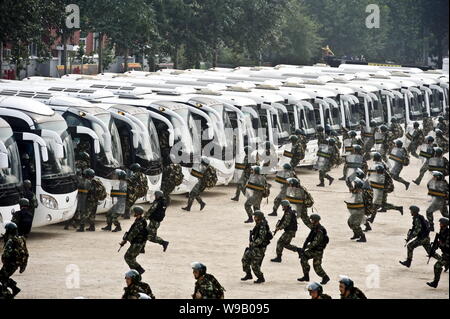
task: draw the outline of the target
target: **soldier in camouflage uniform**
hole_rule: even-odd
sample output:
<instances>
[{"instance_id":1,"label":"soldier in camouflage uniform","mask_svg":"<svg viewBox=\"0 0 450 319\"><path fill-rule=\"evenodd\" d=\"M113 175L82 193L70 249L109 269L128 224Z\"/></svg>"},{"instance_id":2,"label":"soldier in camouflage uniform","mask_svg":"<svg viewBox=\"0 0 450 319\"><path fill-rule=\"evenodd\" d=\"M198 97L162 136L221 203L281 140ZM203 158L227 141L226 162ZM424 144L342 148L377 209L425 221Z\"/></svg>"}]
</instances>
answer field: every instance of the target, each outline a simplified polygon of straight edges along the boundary
<instances>
[{"instance_id":1,"label":"soldier in camouflage uniform","mask_svg":"<svg viewBox=\"0 0 450 319\"><path fill-rule=\"evenodd\" d=\"M198 178L198 182L190 192L187 206L181 209L186 211L190 211L195 199L200 205L200 212L204 209L206 205L200 196L203 191L207 188L208 183L208 179L212 178L211 174L215 174L215 171L210 164L210 160L205 157L202 157L199 171L192 169L192 175Z\"/></svg>"},{"instance_id":2,"label":"soldier in camouflage uniform","mask_svg":"<svg viewBox=\"0 0 450 319\"><path fill-rule=\"evenodd\" d=\"M281 184L281 188L280 192L277 196L274 201L273 212L268 216L277 216L277 212L279 207L281 203L286 197L286 193L288 186L288 179L295 176L295 174L293 170L293 167L289 164L284 164L283 169L282 171L277 173L275 180L277 183Z\"/></svg>"},{"instance_id":3,"label":"soldier in camouflage uniform","mask_svg":"<svg viewBox=\"0 0 450 319\"><path fill-rule=\"evenodd\" d=\"M86 223L90 222L89 221L89 217L91 213L90 209L93 205L97 206L97 201L92 197L93 191L93 185L92 181L95 176L95 172L91 169L86 169L83 173L84 178L80 182L78 188L79 220L80 218L79 228L76 232L84 232ZM88 203L90 199L91 203ZM91 196L88 195L91 194Z\"/></svg>"},{"instance_id":4,"label":"soldier in camouflage uniform","mask_svg":"<svg viewBox=\"0 0 450 319\"><path fill-rule=\"evenodd\" d=\"M295 131L295 135L298 137L299 141L297 141L301 144L304 151L305 153L307 149L308 140L306 136L305 131L302 129L298 129Z\"/></svg>"},{"instance_id":5,"label":"soldier in camouflage uniform","mask_svg":"<svg viewBox=\"0 0 450 319\"><path fill-rule=\"evenodd\" d=\"M78 176L78 187L77 202L77 206L76 211L74 215L70 220L66 221L64 229L67 230L71 224L75 228L78 226L77 232L81 232L84 231L84 222L88 214L87 207L87 198L91 185L91 181L87 178L85 174L90 169L85 169L82 173L82 175Z\"/></svg>"},{"instance_id":6,"label":"soldier in camouflage uniform","mask_svg":"<svg viewBox=\"0 0 450 319\"><path fill-rule=\"evenodd\" d=\"M377 130L375 133L375 150L381 154L384 161L387 161L387 155L391 153L389 152L391 151L394 144L394 137L392 133L391 133L386 125L381 125Z\"/></svg>"},{"instance_id":7,"label":"soldier in camouflage uniform","mask_svg":"<svg viewBox=\"0 0 450 319\"><path fill-rule=\"evenodd\" d=\"M448 113L445 115L447 116L447 120L443 117L445 116L439 116L437 120L438 120L438 122L435 129L440 129L446 137L449 133L449 128Z\"/></svg>"},{"instance_id":8,"label":"soldier in camouflage uniform","mask_svg":"<svg viewBox=\"0 0 450 319\"><path fill-rule=\"evenodd\" d=\"M130 219L130 210L131 208L139 198L146 196L148 189L148 181L145 175L141 171L141 167L139 163L135 163L130 166L131 174L127 180L128 185L126 205L125 212L123 216L124 219Z\"/></svg>"},{"instance_id":9,"label":"soldier in camouflage uniform","mask_svg":"<svg viewBox=\"0 0 450 319\"><path fill-rule=\"evenodd\" d=\"M184 174L183 176L181 165L172 163L164 166L163 170L161 186L161 190L164 194L164 196L168 204L170 203L170 195L174 190L178 186L183 182Z\"/></svg>"},{"instance_id":10,"label":"soldier in camouflage uniform","mask_svg":"<svg viewBox=\"0 0 450 319\"><path fill-rule=\"evenodd\" d=\"M114 224L115 228L112 232L118 232L122 230L120 223L118 220L119 216L123 215L125 210L126 205L127 191L127 184L126 175L125 171L121 170L116 170L116 174L119 181L119 185L118 189L111 189L111 197L113 200L116 199L116 201L106 215L107 221L107 226L101 229L104 231L111 231L112 224Z\"/></svg>"},{"instance_id":11,"label":"soldier in camouflage uniform","mask_svg":"<svg viewBox=\"0 0 450 319\"><path fill-rule=\"evenodd\" d=\"M313 206L314 201L311 195L304 186L302 186L299 179L295 178L288 179L289 186L286 193L286 198L290 203L294 209L297 213L297 218L301 217L304 223L309 223L309 218L307 215L307 209ZM306 217L307 221L304 221Z\"/></svg>"},{"instance_id":12,"label":"soldier in camouflage uniform","mask_svg":"<svg viewBox=\"0 0 450 319\"><path fill-rule=\"evenodd\" d=\"M316 129L316 136L318 144L318 145L323 144L327 144L327 136L326 136L324 128L321 126L317 126Z\"/></svg>"},{"instance_id":13,"label":"soldier in camouflage uniform","mask_svg":"<svg viewBox=\"0 0 450 319\"><path fill-rule=\"evenodd\" d=\"M440 211L443 217L449 218L448 206L449 194L449 185L444 176L441 172L433 172L433 178L429 182L427 186L428 190L428 195L432 197L431 203L426 212L428 221L430 225L430 230L434 232L434 220L433 215L435 211Z\"/></svg>"},{"instance_id":14,"label":"soldier in camouflage uniform","mask_svg":"<svg viewBox=\"0 0 450 319\"><path fill-rule=\"evenodd\" d=\"M276 254L278 256L270 261L272 262L281 263L283 250L286 249L296 252L298 247L291 245L291 241L295 238L298 228L296 212L292 208L288 200L283 200L281 203L284 213L282 219L278 222L275 231L276 234L279 230L284 230L284 232L277 242Z\"/></svg>"},{"instance_id":15,"label":"soldier in camouflage uniform","mask_svg":"<svg viewBox=\"0 0 450 319\"><path fill-rule=\"evenodd\" d=\"M370 184L373 190L373 198L372 215L368 221L373 224L377 214L378 210L381 212L386 212L389 210L398 210L403 216L403 207L393 205L387 202L388 194L394 192L394 185L392 179L382 163L380 164L375 164L371 171L369 179L370 179Z\"/></svg>"},{"instance_id":16,"label":"soldier in camouflage uniform","mask_svg":"<svg viewBox=\"0 0 450 319\"><path fill-rule=\"evenodd\" d=\"M300 261L304 276L302 278L298 278L298 281L305 282L310 280L309 274L310 270L309 260L313 258L313 267L316 274L322 278L321 284L324 285L328 283L330 279L322 267L322 262L324 251L329 241L326 229L320 224L321 216L314 214L310 216L309 220L305 219L304 221L306 226L311 230L304 243L303 248L298 248L297 250L299 255Z\"/></svg>"},{"instance_id":17,"label":"soldier in camouflage uniform","mask_svg":"<svg viewBox=\"0 0 450 319\"><path fill-rule=\"evenodd\" d=\"M370 153L375 144L375 131L377 127L376 122L372 121L371 121L369 125L369 129L367 128L365 120L360 122L361 136L364 143L363 149L364 155L366 159L370 158Z\"/></svg>"},{"instance_id":18,"label":"soldier in camouflage uniform","mask_svg":"<svg viewBox=\"0 0 450 319\"><path fill-rule=\"evenodd\" d=\"M10 277L19 269L19 273L23 273L26 269L29 255L27 249L25 237L18 236L18 229L16 223L9 222L4 225L5 230L4 239L5 243L3 253L1 257L3 265L0 271L0 281L4 287L11 289L14 298L21 290L17 287L17 283Z\"/></svg>"},{"instance_id":19,"label":"soldier in camouflage uniform","mask_svg":"<svg viewBox=\"0 0 450 319\"><path fill-rule=\"evenodd\" d=\"M399 140L395 141L396 147L394 148L389 156L390 162L389 160L390 166L390 172L392 179L400 183L404 184L407 190L409 189L410 183L403 179L400 175L402 170L404 166L408 166L410 162L408 152L403 146L403 142Z\"/></svg>"},{"instance_id":20,"label":"soldier in camouflage uniform","mask_svg":"<svg viewBox=\"0 0 450 319\"><path fill-rule=\"evenodd\" d=\"M258 279L253 283L258 284L265 282L265 278L260 268L264 258L266 249L272 239L272 235L266 219L264 215L261 211L257 210L254 214L255 226L250 233L250 240L249 247L245 251L242 260L243 271L246 273L245 277L241 278L242 281L253 280L252 271Z\"/></svg>"},{"instance_id":21,"label":"soldier in camouflage uniform","mask_svg":"<svg viewBox=\"0 0 450 319\"><path fill-rule=\"evenodd\" d=\"M435 250L431 252L431 257L438 259L434 266L434 279L432 282L428 282L427 285L433 288L437 288L439 283L443 268L448 269L450 261L449 227L449 218L440 218L440 231L437 235L435 241L433 244ZM438 247L442 252L442 256L439 256L436 251Z\"/></svg>"},{"instance_id":22,"label":"soldier in camouflage uniform","mask_svg":"<svg viewBox=\"0 0 450 319\"><path fill-rule=\"evenodd\" d=\"M429 135L426 139L426 150L422 150L420 153L420 157L424 158L423 159L423 164L420 170L419 176L413 181L416 185L420 185L422 180L425 175L426 172L429 171L429 163L430 159L434 157L434 138L430 136Z\"/></svg>"},{"instance_id":23,"label":"soldier in camouflage uniform","mask_svg":"<svg viewBox=\"0 0 450 319\"><path fill-rule=\"evenodd\" d=\"M88 193L87 200L87 216L85 220L85 224L89 226L86 230L91 232L95 231L95 220L98 206L98 202L106 199L107 195L105 187L99 179L95 178L95 171L91 170L86 174L91 180L91 187Z\"/></svg>"},{"instance_id":24,"label":"soldier in camouflage uniform","mask_svg":"<svg viewBox=\"0 0 450 319\"><path fill-rule=\"evenodd\" d=\"M417 158L419 158L419 156L417 153L417 149L421 144L422 146L425 136L422 129L421 131L420 127L420 124L416 121L413 125L413 130L408 132L407 131L406 137L409 141L409 144L407 148L408 153Z\"/></svg>"},{"instance_id":25,"label":"soldier in camouflage uniform","mask_svg":"<svg viewBox=\"0 0 450 319\"><path fill-rule=\"evenodd\" d=\"M82 176L83 172L87 169L91 167L91 159L89 154L85 152L81 152L79 155L79 157L76 161L76 166L77 174L78 176Z\"/></svg>"},{"instance_id":26,"label":"soldier in camouflage uniform","mask_svg":"<svg viewBox=\"0 0 450 319\"><path fill-rule=\"evenodd\" d=\"M31 230L33 219L33 215L30 210L30 204L29 200L25 198L20 198L19 201L20 210L12 213L12 217L11 221L17 225L18 229L18 235L21 236L27 237Z\"/></svg>"},{"instance_id":27,"label":"soldier in camouflage uniform","mask_svg":"<svg viewBox=\"0 0 450 319\"><path fill-rule=\"evenodd\" d=\"M319 145L319 150L317 154L318 158L316 163L315 168L319 170L319 176L320 184L316 185L319 187L325 187L324 181L326 177L329 181L329 185L333 184L334 178L327 174L331 169L336 160L335 158L339 155L335 153L335 139L328 139L326 144L323 143Z\"/></svg>"},{"instance_id":28,"label":"soldier in camouflage uniform","mask_svg":"<svg viewBox=\"0 0 450 319\"><path fill-rule=\"evenodd\" d=\"M347 129L343 128L343 156L344 158L354 152L354 145L358 145L362 147L364 145L363 141L359 138L357 138L357 133L354 131L348 131ZM344 165L343 172L343 176L338 180L344 181L346 180L347 172L347 167L348 166Z\"/></svg>"},{"instance_id":29,"label":"soldier in camouflage uniform","mask_svg":"<svg viewBox=\"0 0 450 319\"><path fill-rule=\"evenodd\" d=\"M429 160L428 167L429 172L433 172L436 171L440 172L444 174L444 176L448 176L449 174L449 163L448 159L443 156L444 152L443 152L442 148L438 147L434 149L434 157L433 157Z\"/></svg>"},{"instance_id":30,"label":"soldier in camouflage uniform","mask_svg":"<svg viewBox=\"0 0 450 319\"><path fill-rule=\"evenodd\" d=\"M24 180L23 183L23 188L22 197L27 198L30 204L29 208L30 212L34 215L35 210L38 206L38 201L33 191L32 190L32 184L30 180Z\"/></svg>"},{"instance_id":31,"label":"soldier in camouflage uniform","mask_svg":"<svg viewBox=\"0 0 450 319\"><path fill-rule=\"evenodd\" d=\"M431 131L433 131L434 127L434 122L432 117L427 115L429 114L425 112L423 119L423 124L422 122L423 128L423 132L426 137Z\"/></svg>"},{"instance_id":32,"label":"soldier in camouflage uniform","mask_svg":"<svg viewBox=\"0 0 450 319\"><path fill-rule=\"evenodd\" d=\"M125 273L125 278L127 287L124 288L124 293L121 299L143 299L139 296L144 293L152 299L156 299L150 287L147 283L143 282L141 276L137 270L131 269Z\"/></svg>"},{"instance_id":33,"label":"soldier in camouflage uniform","mask_svg":"<svg viewBox=\"0 0 450 319\"><path fill-rule=\"evenodd\" d=\"M224 294L225 290L223 287L213 275L207 273L207 267L201 263L195 262L191 264L193 271L194 277L196 280L194 292L192 296L193 299L224 299Z\"/></svg>"},{"instance_id":34,"label":"soldier in camouflage uniform","mask_svg":"<svg viewBox=\"0 0 450 319\"><path fill-rule=\"evenodd\" d=\"M242 164L236 164L236 169L238 170L242 170L242 173L240 178L237 184L236 192L234 197L230 200L237 201L239 201L239 199L241 192L245 195L245 188L250 177L251 173L251 164L250 158L252 150L251 147L248 146L244 148L245 154L246 154Z\"/></svg>"},{"instance_id":35,"label":"soldier in camouflage uniform","mask_svg":"<svg viewBox=\"0 0 450 319\"><path fill-rule=\"evenodd\" d=\"M314 282L310 284L309 284L307 288L310 296L311 296L311 299L328 299L328 300L332 299L331 296L328 295L323 293L323 288L319 283L315 282Z\"/></svg>"},{"instance_id":36,"label":"soldier in camouflage uniform","mask_svg":"<svg viewBox=\"0 0 450 319\"><path fill-rule=\"evenodd\" d=\"M254 211L258 211L260 208L262 200L264 195L264 191L267 186L266 176L261 175L261 167L252 167L252 174L250 177L246 186L246 193L247 199L244 205L248 218L244 223L253 223L253 215Z\"/></svg>"},{"instance_id":37,"label":"soldier in camouflage uniform","mask_svg":"<svg viewBox=\"0 0 450 319\"><path fill-rule=\"evenodd\" d=\"M364 204L366 220L365 223L365 228L364 233L372 230L368 217L369 219L373 214L373 190L370 184L370 181L366 178L366 174L360 169L357 169L353 177L346 180L348 181L346 182L350 192L352 192L354 186L352 182L358 179L363 182L362 193L363 200Z\"/></svg>"},{"instance_id":38,"label":"soldier in camouflage uniform","mask_svg":"<svg viewBox=\"0 0 450 319\"><path fill-rule=\"evenodd\" d=\"M435 130L436 138L436 144L442 149L444 154L448 153L449 151L449 142L448 138L444 135L443 131L439 129L437 129Z\"/></svg>"},{"instance_id":39,"label":"soldier in camouflage uniform","mask_svg":"<svg viewBox=\"0 0 450 319\"><path fill-rule=\"evenodd\" d=\"M402 138L404 134L404 130L401 125L396 118L392 118L391 120L391 124L390 129L393 135L393 138L394 140Z\"/></svg>"},{"instance_id":40,"label":"soldier in camouflage uniform","mask_svg":"<svg viewBox=\"0 0 450 319\"><path fill-rule=\"evenodd\" d=\"M416 206L411 206L410 209L411 215L413 218L413 222L412 229L409 230L406 240L406 243L410 243L407 246L407 257L406 261L400 261L400 264L408 268L410 268L413 257L413 250L421 246L425 249L428 255L430 254L431 247L429 235L430 232L428 224L424 216L419 214L420 208ZM410 242L413 238L414 240Z\"/></svg>"},{"instance_id":41,"label":"soldier in camouflage uniform","mask_svg":"<svg viewBox=\"0 0 450 319\"><path fill-rule=\"evenodd\" d=\"M128 242L130 242L130 246L125 254L124 258L129 267L136 270L141 274L145 272L141 265L136 261L137 256L144 250L147 239L147 225L146 221L143 217L144 212L143 208L139 206L135 206L132 210L135 218L134 222L127 233L124 234L123 240L120 244L120 246L124 246Z\"/></svg>"},{"instance_id":42,"label":"soldier in camouflage uniform","mask_svg":"<svg viewBox=\"0 0 450 319\"><path fill-rule=\"evenodd\" d=\"M340 276L341 278L339 282L339 288L341 296L341 299L367 299L367 298L363 292L358 288L354 286L354 282L349 277L345 276Z\"/></svg>"},{"instance_id":43,"label":"soldier in camouflage uniform","mask_svg":"<svg viewBox=\"0 0 450 319\"><path fill-rule=\"evenodd\" d=\"M350 239L363 243L367 242L366 237L360 225L363 224L366 210L366 205L364 201L363 194L363 189L364 183L358 178L353 181L353 186L351 189L351 197L349 202L345 202L350 215L347 222L349 227L353 232L353 237Z\"/></svg>"},{"instance_id":44,"label":"soldier in camouflage uniform","mask_svg":"<svg viewBox=\"0 0 450 319\"><path fill-rule=\"evenodd\" d=\"M302 145L299 140L297 136L294 135L290 137L290 140L292 144L292 148L290 152L285 152L285 156L289 158L291 158L290 165L291 165L293 170L297 167L300 162L305 156L305 152Z\"/></svg>"},{"instance_id":45,"label":"soldier in camouflage uniform","mask_svg":"<svg viewBox=\"0 0 450 319\"><path fill-rule=\"evenodd\" d=\"M164 240L157 236L157 232L161 222L164 220L167 207L167 203L163 193L160 191L155 191L155 199L146 213L144 217L148 220L147 233L148 231L148 238L147 236L148 241L159 244L163 247L163 251L166 252L169 242Z\"/></svg>"}]
</instances>

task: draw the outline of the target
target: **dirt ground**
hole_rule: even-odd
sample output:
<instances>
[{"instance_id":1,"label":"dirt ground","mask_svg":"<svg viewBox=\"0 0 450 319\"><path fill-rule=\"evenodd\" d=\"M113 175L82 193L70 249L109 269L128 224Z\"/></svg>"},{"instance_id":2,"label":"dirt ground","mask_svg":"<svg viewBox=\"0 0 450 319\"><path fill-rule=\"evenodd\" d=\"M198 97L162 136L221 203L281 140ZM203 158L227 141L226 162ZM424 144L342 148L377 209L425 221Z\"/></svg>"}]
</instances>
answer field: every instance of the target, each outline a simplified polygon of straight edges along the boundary
<instances>
[{"instance_id":1,"label":"dirt ground","mask_svg":"<svg viewBox=\"0 0 450 319\"><path fill-rule=\"evenodd\" d=\"M235 190L234 186L216 188L203 195L207 205L203 212L199 212L199 206L195 204L191 213L180 210L187 200L182 196L176 195L158 234L170 242L167 252L163 254L161 246L147 242L146 255L140 255L138 260L146 270L142 279L150 284L157 298L190 298L195 283L189 263L199 260L208 266L208 272L214 274L226 289L226 298L281 298L300 299L309 298L305 284L296 281L302 274L297 253L285 251L281 265L269 262L275 255L276 241L281 234L277 235L268 248L262 268L267 282L261 285L239 281L243 275L241 259L248 240L249 230L254 226L243 223L246 218L243 195L239 203L229 201ZM318 173L310 170L298 170L302 183L309 189L315 200L315 208L322 217L322 224L327 228L330 238L330 243L325 252L323 266L332 280L323 289L334 298L339 298L338 282L339 275L349 275L369 298L393 299L398 298L449 298L449 286L448 273L443 274L438 289L429 288L425 282L433 280L433 259L428 266L425 251L421 248L416 249L412 268L408 269L400 265L398 261L406 259L405 237L412 223L408 208L412 204L418 205L424 214L429 204L426 187L430 175L427 175L420 187L413 184L407 193L403 185L396 183L396 192L389 197L391 203L403 205L406 209L403 217L397 212L379 213L372 232L367 234L368 243L363 244L350 241L352 234L347 225L348 212L343 201L349 196L344 182L336 180L342 175L342 168L331 171L337 182L330 187L320 189L315 186L318 182ZM22 291L17 298L120 298L125 285L124 274L128 269L123 257L127 247L117 252L123 233L108 233L98 230L104 225L105 216L97 216L97 233L77 233L73 230L64 232L62 224L35 229L28 240L30 255L29 265L25 273L13 275ZM413 180L418 173L420 160L412 159L412 164L401 174L408 180ZM293 243L301 246L309 231L299 219L299 230ZM268 204L264 201L261 209L267 214L271 212L273 200L279 187L272 181L274 187ZM272 231L279 217L268 217ZM122 221L122 228L126 231L133 221ZM317 275L311 269L311 280L320 281ZM435 213L436 229L440 213Z\"/></svg>"}]
</instances>

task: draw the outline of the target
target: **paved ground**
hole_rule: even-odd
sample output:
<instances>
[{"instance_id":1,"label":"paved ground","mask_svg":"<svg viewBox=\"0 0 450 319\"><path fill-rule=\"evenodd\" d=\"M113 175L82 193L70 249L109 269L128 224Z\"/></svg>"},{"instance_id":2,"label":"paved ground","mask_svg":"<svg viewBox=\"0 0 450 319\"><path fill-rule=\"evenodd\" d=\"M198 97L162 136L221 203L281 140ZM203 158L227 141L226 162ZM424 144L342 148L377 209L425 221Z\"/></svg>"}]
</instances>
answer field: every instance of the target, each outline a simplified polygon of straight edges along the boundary
<instances>
[{"instance_id":1,"label":"paved ground","mask_svg":"<svg viewBox=\"0 0 450 319\"><path fill-rule=\"evenodd\" d=\"M276 239L269 245L262 269L266 278L266 284L256 286L251 282L242 283L241 257L247 243L250 226L243 223L246 217L243 207L243 196L240 203L230 201L235 187L219 187L204 195L207 206L202 213L196 205L191 213L182 212L181 207L187 202L183 196L176 196L160 229L160 236L171 242L168 251L163 254L161 246L147 243L146 254L137 259L147 271L142 278L151 285L157 298L189 298L193 290L194 281L190 267L191 262L200 261L208 265L208 271L215 275L226 289L226 298L309 298L305 285L295 280L302 275L297 254L286 251L282 264L274 264L269 261L275 256ZM344 182L337 181L331 186L321 190L315 186L318 182L317 171L299 170L302 182L311 192L316 202L315 207L322 217L324 225L328 230L331 241L325 253L323 266L332 279L325 287L325 292L335 298L339 297L337 280L340 274L350 275L369 298L449 298L449 285L448 274L443 274L439 289L431 289L425 284L433 278L433 259L428 266L424 249L417 249L411 270L407 269L397 263L407 257L403 242L412 222L407 207L413 204L418 205L424 213L429 203L426 190L427 176L420 187L413 184L407 193L404 186L396 183L396 191L390 198L390 202L404 205L407 213L402 217L396 211L378 215L373 231L367 235L367 244L356 243L349 240L352 234L347 225L348 213L343 201L349 196ZM29 266L26 273L13 276L23 290L18 298L120 298L124 284L124 272L129 269L123 259L126 247L117 253L123 233L107 233L100 231L93 233L76 233L72 231L64 231L62 225L54 225L35 230L28 240L30 255ZM413 180L418 173L419 161L413 158L411 165L402 173L407 180ZM301 222L294 244L301 245L309 232ZM271 204L278 188L274 187L268 205L265 200L262 208L266 215L271 212ZM97 229L104 226L104 216L98 216ZM341 167L332 171L332 176L339 178L342 171ZM272 230L279 218L268 217ZM121 223L125 230L131 225L131 221ZM312 271L312 280L320 280ZM435 220L441 216L436 213Z\"/></svg>"}]
</instances>

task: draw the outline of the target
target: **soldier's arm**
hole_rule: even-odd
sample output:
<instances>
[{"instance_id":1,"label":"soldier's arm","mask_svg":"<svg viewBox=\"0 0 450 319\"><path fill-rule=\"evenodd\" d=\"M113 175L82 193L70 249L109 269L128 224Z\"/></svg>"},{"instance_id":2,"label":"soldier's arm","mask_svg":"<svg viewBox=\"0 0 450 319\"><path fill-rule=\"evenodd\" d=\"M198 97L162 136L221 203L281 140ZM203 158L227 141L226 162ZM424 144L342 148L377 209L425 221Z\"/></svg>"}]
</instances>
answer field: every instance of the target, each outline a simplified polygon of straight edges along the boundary
<instances>
[{"instance_id":1,"label":"soldier's arm","mask_svg":"<svg viewBox=\"0 0 450 319\"><path fill-rule=\"evenodd\" d=\"M410 234L408 239L411 240L413 238L417 237L420 232L422 227L420 221L417 219L415 219L414 222L413 227Z\"/></svg>"},{"instance_id":2,"label":"soldier's arm","mask_svg":"<svg viewBox=\"0 0 450 319\"><path fill-rule=\"evenodd\" d=\"M277 228L281 230L285 229L290 223L292 217L291 214L285 214L283 217L282 222Z\"/></svg>"},{"instance_id":3,"label":"soldier's arm","mask_svg":"<svg viewBox=\"0 0 450 319\"><path fill-rule=\"evenodd\" d=\"M267 234L267 230L266 227L260 227L258 236L254 236L256 237L254 241L251 243L253 247L254 246L258 246L262 245L265 239Z\"/></svg>"},{"instance_id":4,"label":"soldier's arm","mask_svg":"<svg viewBox=\"0 0 450 319\"><path fill-rule=\"evenodd\" d=\"M310 220L306 210L304 210L300 213L300 217L303 222L305 225L306 226L310 229L311 229L313 225L312 224Z\"/></svg>"},{"instance_id":5,"label":"soldier's arm","mask_svg":"<svg viewBox=\"0 0 450 319\"><path fill-rule=\"evenodd\" d=\"M314 239L314 240L309 243L308 244L305 248L306 249L315 249L323 240L324 239L324 235L322 231L318 231Z\"/></svg>"},{"instance_id":6,"label":"soldier's arm","mask_svg":"<svg viewBox=\"0 0 450 319\"><path fill-rule=\"evenodd\" d=\"M128 241L130 242L134 240L134 238L135 238L139 235L140 231L136 224L133 224L130 229L124 241Z\"/></svg>"}]
</instances>

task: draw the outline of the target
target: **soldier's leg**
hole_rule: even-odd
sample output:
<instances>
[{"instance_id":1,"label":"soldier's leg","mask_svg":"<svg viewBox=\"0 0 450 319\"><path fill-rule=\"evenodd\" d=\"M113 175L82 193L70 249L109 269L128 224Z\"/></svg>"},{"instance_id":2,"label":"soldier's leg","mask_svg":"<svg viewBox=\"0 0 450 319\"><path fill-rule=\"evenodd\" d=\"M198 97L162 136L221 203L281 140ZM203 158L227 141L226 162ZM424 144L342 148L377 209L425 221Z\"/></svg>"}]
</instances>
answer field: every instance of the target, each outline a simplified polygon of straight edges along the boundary
<instances>
[{"instance_id":1,"label":"soldier's leg","mask_svg":"<svg viewBox=\"0 0 450 319\"><path fill-rule=\"evenodd\" d=\"M1 269L0 270L0 282L5 286L11 288L12 291L14 296L18 294L21 290L17 287L17 283L10 277L17 271L18 267L14 264L12 264L4 263Z\"/></svg>"},{"instance_id":2,"label":"soldier's leg","mask_svg":"<svg viewBox=\"0 0 450 319\"><path fill-rule=\"evenodd\" d=\"M253 249L254 253L254 257L252 260L251 264L251 268L253 272L258 279L260 278L264 278L262 273L261 268L262 263L265 256L265 248L255 248Z\"/></svg>"},{"instance_id":3,"label":"soldier's leg","mask_svg":"<svg viewBox=\"0 0 450 319\"><path fill-rule=\"evenodd\" d=\"M182 209L186 211L190 211L192 207L194 200L197 195L194 191L193 189L189 194L187 206L183 208Z\"/></svg>"},{"instance_id":4,"label":"soldier's leg","mask_svg":"<svg viewBox=\"0 0 450 319\"><path fill-rule=\"evenodd\" d=\"M134 203L133 202L132 196L129 194L128 193L126 200L125 210L124 212L123 219L129 219L131 218L130 214L131 208L132 207Z\"/></svg>"},{"instance_id":5,"label":"soldier's leg","mask_svg":"<svg viewBox=\"0 0 450 319\"><path fill-rule=\"evenodd\" d=\"M410 183L408 182L398 175L398 176L393 177L394 180L405 185L407 191L409 189Z\"/></svg>"},{"instance_id":6,"label":"soldier's leg","mask_svg":"<svg viewBox=\"0 0 450 319\"><path fill-rule=\"evenodd\" d=\"M273 210L272 214L269 214L269 216L277 216L277 212L279 208L280 204L281 206L281 201L285 199L286 197L286 191L282 189L275 199L274 201Z\"/></svg>"},{"instance_id":7,"label":"soldier's leg","mask_svg":"<svg viewBox=\"0 0 450 319\"><path fill-rule=\"evenodd\" d=\"M111 221L115 228L113 231L114 232L118 232L122 230L121 227L121 223L120 225L119 219L118 221L120 215L116 213L113 213L111 216Z\"/></svg>"},{"instance_id":8,"label":"soldier's leg","mask_svg":"<svg viewBox=\"0 0 450 319\"><path fill-rule=\"evenodd\" d=\"M284 248L290 244L292 240L292 234L291 234L288 232L284 232L280 237L277 243L276 253L277 257L282 257L282 255Z\"/></svg>"},{"instance_id":9,"label":"soldier's leg","mask_svg":"<svg viewBox=\"0 0 450 319\"><path fill-rule=\"evenodd\" d=\"M140 244L131 244L124 256L125 261L131 269L134 269L141 273L141 269L142 271L143 269L136 259L141 252L144 245Z\"/></svg>"},{"instance_id":10,"label":"soldier's leg","mask_svg":"<svg viewBox=\"0 0 450 319\"><path fill-rule=\"evenodd\" d=\"M200 205L200 210L202 211L206 205L206 204L202 199L200 195L200 191L197 197L196 195L196 198L195 198Z\"/></svg>"},{"instance_id":11,"label":"soldier's leg","mask_svg":"<svg viewBox=\"0 0 450 319\"><path fill-rule=\"evenodd\" d=\"M249 223L253 222L253 208L252 210L253 199L251 196L249 199L248 197L244 205L245 210L248 216L248 220L245 222Z\"/></svg>"},{"instance_id":12,"label":"soldier's leg","mask_svg":"<svg viewBox=\"0 0 450 319\"><path fill-rule=\"evenodd\" d=\"M149 223L147 227L148 235L147 240L148 238L148 241L162 245L165 241L161 238L157 236L157 232L159 225L159 223L155 221L149 221Z\"/></svg>"},{"instance_id":13,"label":"soldier's leg","mask_svg":"<svg viewBox=\"0 0 450 319\"><path fill-rule=\"evenodd\" d=\"M323 278L327 276L326 272L323 270L322 265L323 252L315 252L313 256L313 267L317 275Z\"/></svg>"},{"instance_id":14,"label":"soldier's leg","mask_svg":"<svg viewBox=\"0 0 450 319\"><path fill-rule=\"evenodd\" d=\"M346 179L348 169L347 165L344 165L343 170L343 177L342 177L338 180L345 181Z\"/></svg>"},{"instance_id":15,"label":"soldier's leg","mask_svg":"<svg viewBox=\"0 0 450 319\"><path fill-rule=\"evenodd\" d=\"M91 231L95 231L95 220L98 206L96 205L95 205L90 209L89 220L89 226L88 230Z\"/></svg>"},{"instance_id":16,"label":"soldier's leg","mask_svg":"<svg viewBox=\"0 0 450 319\"><path fill-rule=\"evenodd\" d=\"M309 273L311 268L309 264L309 260L313 258L311 251L304 251L300 258L300 262L302 269L304 277L297 280L302 281L309 281Z\"/></svg>"},{"instance_id":17,"label":"soldier's leg","mask_svg":"<svg viewBox=\"0 0 450 319\"><path fill-rule=\"evenodd\" d=\"M295 232L289 232L289 234L287 238L286 239L285 246L284 244L284 249L291 250L289 251L297 252L298 247L294 245L291 244L292 241L295 236Z\"/></svg>"},{"instance_id":18,"label":"soldier's leg","mask_svg":"<svg viewBox=\"0 0 450 319\"><path fill-rule=\"evenodd\" d=\"M325 186L324 182L326 173L322 170L319 170L319 178L320 184L316 186L323 187Z\"/></svg>"},{"instance_id":19,"label":"soldier's leg","mask_svg":"<svg viewBox=\"0 0 450 319\"><path fill-rule=\"evenodd\" d=\"M416 180L413 181L415 184L420 185L421 181L422 181L424 176L425 176L425 174L428 170L428 164L425 164L421 167L419 175L416 179Z\"/></svg>"},{"instance_id":20,"label":"soldier's leg","mask_svg":"<svg viewBox=\"0 0 450 319\"><path fill-rule=\"evenodd\" d=\"M418 247L422 245L421 241L419 239L415 239L407 245L407 260L412 261L413 257L413 251Z\"/></svg>"},{"instance_id":21,"label":"soldier's leg","mask_svg":"<svg viewBox=\"0 0 450 319\"><path fill-rule=\"evenodd\" d=\"M433 231L434 231L434 215L433 217L434 212L438 210L440 208L437 208L435 204L432 202L429 208L428 208L426 212L426 216L430 226L430 230Z\"/></svg>"},{"instance_id":22,"label":"soldier's leg","mask_svg":"<svg viewBox=\"0 0 450 319\"><path fill-rule=\"evenodd\" d=\"M443 204L440 210L441 213L443 217L449 218L449 213L447 205L444 201Z\"/></svg>"},{"instance_id":23,"label":"soldier's leg","mask_svg":"<svg viewBox=\"0 0 450 319\"><path fill-rule=\"evenodd\" d=\"M251 277L248 279L252 279L251 272L251 266L250 266L252 262L253 256L252 250L248 249L244 252L244 254L241 261L242 261L242 264L243 270L247 275L247 277Z\"/></svg>"}]
</instances>

